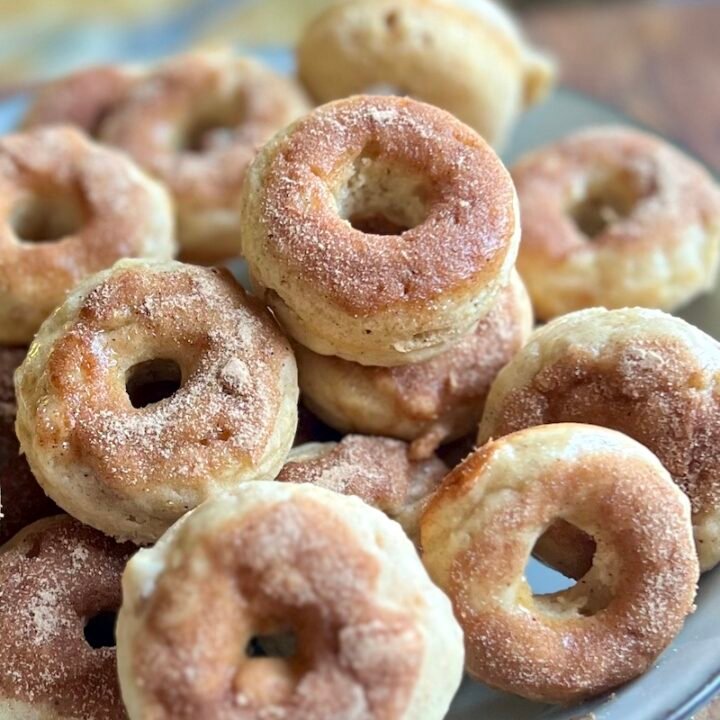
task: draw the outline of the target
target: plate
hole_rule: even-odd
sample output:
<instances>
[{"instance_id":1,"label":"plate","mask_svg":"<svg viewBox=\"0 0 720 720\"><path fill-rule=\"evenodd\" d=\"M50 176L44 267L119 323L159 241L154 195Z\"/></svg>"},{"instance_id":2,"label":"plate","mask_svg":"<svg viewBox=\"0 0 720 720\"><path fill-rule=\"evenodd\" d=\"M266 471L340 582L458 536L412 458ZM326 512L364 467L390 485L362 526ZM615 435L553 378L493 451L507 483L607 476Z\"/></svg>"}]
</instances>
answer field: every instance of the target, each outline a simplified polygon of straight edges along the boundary
<instances>
[{"instance_id":1,"label":"plate","mask_svg":"<svg viewBox=\"0 0 720 720\"><path fill-rule=\"evenodd\" d=\"M613 720L682 720L690 716L720 690L720 567L702 576L696 609L673 644L644 676L622 687L609 696L569 709L526 701L511 695L497 692L469 679L465 680L445 720ZM635 124L613 109L572 92L560 88L545 103L525 114L517 127L504 159L509 164L525 152L579 129L598 124ZM677 314L715 337L720 338L720 290L698 300ZM527 569L527 578L535 593L547 593L569 586L571 581L531 559ZM28 98L19 95L0 103L0 132L11 131L22 114ZM250 51L282 72L292 70L292 54L282 48L254 48ZM246 277L240 261L231 265L241 281Z\"/></svg>"}]
</instances>

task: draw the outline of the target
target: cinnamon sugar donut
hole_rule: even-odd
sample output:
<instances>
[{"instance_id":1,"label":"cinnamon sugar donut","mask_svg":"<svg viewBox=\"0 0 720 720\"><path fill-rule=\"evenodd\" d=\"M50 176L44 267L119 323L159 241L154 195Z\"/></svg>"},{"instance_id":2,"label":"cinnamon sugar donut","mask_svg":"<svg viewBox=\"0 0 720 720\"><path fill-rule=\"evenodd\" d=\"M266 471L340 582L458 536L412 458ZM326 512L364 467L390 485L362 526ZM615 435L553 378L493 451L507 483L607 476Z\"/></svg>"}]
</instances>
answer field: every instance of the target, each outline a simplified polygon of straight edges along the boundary
<instances>
[{"instance_id":1,"label":"cinnamon sugar donut","mask_svg":"<svg viewBox=\"0 0 720 720\"><path fill-rule=\"evenodd\" d=\"M332 5L305 30L298 49L299 76L314 97L323 102L378 88L388 88L396 94L410 95L451 112L476 130L493 145L502 145L518 113L544 98L552 83L553 67L548 60L528 47L512 18L498 4L485 0L446 1L442 0L356 0Z\"/></svg>"},{"instance_id":2,"label":"cinnamon sugar donut","mask_svg":"<svg viewBox=\"0 0 720 720\"><path fill-rule=\"evenodd\" d=\"M46 492L70 514L114 537L151 543L176 519L210 495L250 480L274 476L283 464L296 430L298 393L295 362L290 347L268 312L239 286L227 271L172 263L125 261L83 283L42 327L16 377L18 404L17 432L33 472Z\"/></svg>"},{"instance_id":3,"label":"cinnamon sugar donut","mask_svg":"<svg viewBox=\"0 0 720 720\"><path fill-rule=\"evenodd\" d=\"M347 435L338 442L309 443L295 447L290 453L285 465L276 478L279 482L308 483L347 495L354 495L396 520L413 541L417 540L419 518L430 497L449 469L437 456L415 462L408 457L408 445L400 441L382 437Z\"/></svg>"},{"instance_id":4,"label":"cinnamon sugar donut","mask_svg":"<svg viewBox=\"0 0 720 720\"><path fill-rule=\"evenodd\" d=\"M489 314L480 321L475 329L447 351L421 363L391 368L365 366L333 357L319 355L301 346L295 348L303 401L322 419L339 430L391 436L412 441L412 457L429 457L439 445L473 432L481 418L486 396L497 373L523 345L532 330L532 311L525 287L514 271L510 284L503 292Z\"/></svg>"},{"instance_id":5,"label":"cinnamon sugar donut","mask_svg":"<svg viewBox=\"0 0 720 720\"><path fill-rule=\"evenodd\" d=\"M91 143L79 131L66 127L50 127L0 137L0 344L28 344L42 322L64 299L67 292L88 275L108 267L122 257L171 258L174 252L172 212L166 192L120 154Z\"/></svg>"},{"instance_id":6,"label":"cinnamon sugar donut","mask_svg":"<svg viewBox=\"0 0 720 720\"><path fill-rule=\"evenodd\" d=\"M243 250L255 286L293 338L315 352L370 365L398 365L421 361L444 351L468 332L488 313L508 280L520 239L516 200L510 177L495 154L479 136L442 110L409 99L360 96L325 105L278 134L261 150L248 175L242 198Z\"/></svg>"},{"instance_id":7,"label":"cinnamon sugar donut","mask_svg":"<svg viewBox=\"0 0 720 720\"><path fill-rule=\"evenodd\" d=\"M695 535L701 568L706 571L720 561L720 415L720 343L684 321L661 312L636 308L619 310L592 309L569 314L535 331L528 343L500 373L491 390L478 436L479 443L531 426L559 422L586 422L619 430L652 449L690 500ZM543 559L553 561L551 556L543 555Z\"/></svg>"},{"instance_id":8,"label":"cinnamon sugar donut","mask_svg":"<svg viewBox=\"0 0 720 720\"><path fill-rule=\"evenodd\" d=\"M122 545L66 516L58 516L32 524L0 549L0 710L0 717L17 720L123 720L127 717L121 700L116 671L116 656L110 624L121 603L121 573L134 548L129 545Z\"/></svg>"},{"instance_id":9,"label":"cinnamon sugar donut","mask_svg":"<svg viewBox=\"0 0 720 720\"><path fill-rule=\"evenodd\" d=\"M259 145L288 123L308 111L306 100L292 81L277 74L256 61L221 52L196 52L171 59L159 65L134 84L121 102L113 108L102 127L101 136L103 140L124 150L144 168L167 186L174 198L177 211L179 240L184 259L210 263L240 254L239 221L236 203L247 169Z\"/></svg>"},{"instance_id":10,"label":"cinnamon sugar donut","mask_svg":"<svg viewBox=\"0 0 720 720\"><path fill-rule=\"evenodd\" d=\"M450 597L465 634L468 673L484 683L537 701L570 703L603 693L642 674L656 659L680 629L686 616L692 611L699 571L693 545L689 503L654 455L638 443L616 431L585 425L559 424L528 429L486 444L450 473L421 519L423 560L432 578ZM534 595L523 574L534 543L548 525L560 517L593 535L598 546L591 570L571 589L545 595Z\"/></svg>"},{"instance_id":11,"label":"cinnamon sugar donut","mask_svg":"<svg viewBox=\"0 0 720 720\"><path fill-rule=\"evenodd\" d=\"M123 603L118 622L118 664L122 694L131 720L143 718L182 720L229 717L330 720L340 718L386 718L396 720L442 720L462 676L462 638L447 599L430 581L414 549L398 525L357 498L344 496L315 486L260 481L205 503L168 531L154 548L139 552L128 565L123 578Z\"/></svg>"},{"instance_id":12,"label":"cinnamon sugar donut","mask_svg":"<svg viewBox=\"0 0 720 720\"><path fill-rule=\"evenodd\" d=\"M539 317L545 320L575 310L596 306L615 308L635 305L672 310L714 286L720 254L720 190L713 179L699 164L659 138L625 127L601 127L576 134L524 157L512 170L521 204L523 234L518 265Z\"/></svg>"},{"instance_id":13,"label":"cinnamon sugar donut","mask_svg":"<svg viewBox=\"0 0 720 720\"><path fill-rule=\"evenodd\" d=\"M34 95L28 110L21 124L23 128L31 128L42 125L66 124L77 127L92 137L97 137L103 121L115 105L120 102L139 75L138 71L130 67L114 65L103 65L80 70L44 83Z\"/></svg>"}]
</instances>

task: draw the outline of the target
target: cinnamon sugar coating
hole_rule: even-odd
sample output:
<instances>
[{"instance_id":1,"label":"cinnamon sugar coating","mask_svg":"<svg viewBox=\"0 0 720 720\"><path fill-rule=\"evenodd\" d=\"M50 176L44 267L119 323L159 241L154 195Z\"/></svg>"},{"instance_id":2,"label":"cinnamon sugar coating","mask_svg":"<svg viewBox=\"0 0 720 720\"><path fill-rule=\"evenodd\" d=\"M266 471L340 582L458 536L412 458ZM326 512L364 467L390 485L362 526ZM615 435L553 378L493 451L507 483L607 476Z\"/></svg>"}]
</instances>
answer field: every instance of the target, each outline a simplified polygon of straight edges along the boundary
<instances>
[{"instance_id":1,"label":"cinnamon sugar coating","mask_svg":"<svg viewBox=\"0 0 720 720\"><path fill-rule=\"evenodd\" d=\"M672 640L693 608L699 569L693 545L689 503L654 455L638 443L620 433L591 425L557 424L526 429L491 442L477 450L449 474L421 519L423 560L432 578L450 597L465 634L468 673L493 687L539 701L572 703L606 692L642 674ZM549 524L562 518L591 534L598 545L591 569L570 589L546 595L533 595L523 573L535 541Z\"/></svg>"}]
</instances>

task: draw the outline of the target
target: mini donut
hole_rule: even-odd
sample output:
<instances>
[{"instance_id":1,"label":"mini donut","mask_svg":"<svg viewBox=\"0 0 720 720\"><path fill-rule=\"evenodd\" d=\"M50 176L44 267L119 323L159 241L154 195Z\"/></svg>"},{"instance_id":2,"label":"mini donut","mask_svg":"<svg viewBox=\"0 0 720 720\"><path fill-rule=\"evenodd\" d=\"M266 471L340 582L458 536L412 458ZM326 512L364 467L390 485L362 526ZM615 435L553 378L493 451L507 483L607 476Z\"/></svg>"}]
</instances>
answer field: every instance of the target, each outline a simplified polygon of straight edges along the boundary
<instances>
[{"instance_id":1,"label":"mini donut","mask_svg":"<svg viewBox=\"0 0 720 720\"><path fill-rule=\"evenodd\" d=\"M449 595L465 634L466 669L473 677L493 687L541 702L572 703L606 692L640 675L651 665L679 631L693 606L699 571L693 544L689 503L654 455L642 445L615 431L587 425L559 424L528 429L491 442L473 453L445 479L420 521L424 563L434 581ZM557 518L563 518L593 535L598 546L591 570L571 589L544 595L534 595L523 574L535 540Z\"/></svg>"},{"instance_id":2,"label":"mini donut","mask_svg":"<svg viewBox=\"0 0 720 720\"><path fill-rule=\"evenodd\" d=\"M552 84L554 71L550 61L528 47L511 16L495 3L487 0L469 0L457 3L441 0L355 0L333 5L313 21L305 31L298 48L298 75L314 97L323 102L379 88L388 88L396 94L410 95L447 110L472 127L493 145L502 145L518 113L544 98Z\"/></svg>"},{"instance_id":3,"label":"mini donut","mask_svg":"<svg viewBox=\"0 0 720 720\"><path fill-rule=\"evenodd\" d=\"M691 501L694 531L701 567L705 571L720 561L720 415L720 343L684 321L656 310L639 309L607 310L598 308L580 311L555 320L534 332L528 343L499 374L489 394L478 437L478 443L531 426L559 422L587 422L623 432L648 447L658 457ZM577 551L586 544L578 540Z\"/></svg>"},{"instance_id":4,"label":"mini donut","mask_svg":"<svg viewBox=\"0 0 720 720\"><path fill-rule=\"evenodd\" d=\"M357 498L345 496L315 486L259 481L207 502L170 529L154 548L137 553L123 575L123 603L118 620L118 667L123 698L131 719L188 720L195 718L379 719L406 720L442 720L461 679L463 659L462 636L447 599L430 581L415 550L398 525Z\"/></svg>"},{"instance_id":5,"label":"mini donut","mask_svg":"<svg viewBox=\"0 0 720 720\"><path fill-rule=\"evenodd\" d=\"M517 266L526 283L538 317L545 320L573 311L594 306L617 308L636 305L671 311L714 286L720 254L720 190L710 174L692 159L659 138L625 127L601 127L581 132L527 155L512 170L521 205L523 237Z\"/></svg>"},{"instance_id":6,"label":"mini donut","mask_svg":"<svg viewBox=\"0 0 720 720\"><path fill-rule=\"evenodd\" d=\"M296 431L298 394L296 367L291 348L268 312L255 299L248 296L227 271L172 263L125 261L83 283L43 325L16 377L18 404L17 434L36 478L51 498L74 517L112 536L141 543L152 542L176 519L210 495L248 481L275 476L282 466Z\"/></svg>"},{"instance_id":7,"label":"mini donut","mask_svg":"<svg viewBox=\"0 0 720 720\"><path fill-rule=\"evenodd\" d=\"M515 193L510 177L490 147L474 132L440 109L406 98L358 96L325 105L276 135L261 151L249 171L242 198L243 251L255 287L290 334L311 351L369 365L393 366L421 361L448 349L488 313L507 282L516 256L520 230Z\"/></svg>"},{"instance_id":8,"label":"mini donut","mask_svg":"<svg viewBox=\"0 0 720 720\"><path fill-rule=\"evenodd\" d=\"M39 521L28 527L0 549L0 718L19 720L126 720L117 677L114 641L108 626L121 604L121 573L134 548L130 545L122 545L64 515ZM101 630L92 635L96 624Z\"/></svg>"},{"instance_id":9,"label":"mini donut","mask_svg":"<svg viewBox=\"0 0 720 720\"><path fill-rule=\"evenodd\" d=\"M87 140L80 132L68 127L49 127L0 137L0 345L28 344L42 322L64 299L67 292L83 279L125 257L170 259L175 251L171 205L164 190L121 155Z\"/></svg>"},{"instance_id":10,"label":"mini donut","mask_svg":"<svg viewBox=\"0 0 720 720\"><path fill-rule=\"evenodd\" d=\"M211 263L240 254L239 224L236 199L257 148L277 131L309 109L304 96L291 80L277 74L256 61L221 52L197 52L173 58L159 65L133 84L123 100L113 107L100 131L103 141L123 149L142 167L165 184L174 198L177 212L178 236L184 260Z\"/></svg>"},{"instance_id":11,"label":"mini donut","mask_svg":"<svg viewBox=\"0 0 720 720\"><path fill-rule=\"evenodd\" d=\"M120 102L139 75L138 71L125 66L111 65L103 65L80 70L44 83L33 96L29 107L20 125L25 129L45 125L63 124L77 127L96 139L102 122L116 104Z\"/></svg>"},{"instance_id":12,"label":"mini donut","mask_svg":"<svg viewBox=\"0 0 720 720\"><path fill-rule=\"evenodd\" d=\"M285 465L276 478L279 482L307 483L343 494L356 496L399 522L409 537L415 541L418 535L419 519L427 502L448 471L447 465L435 457L415 462L408 457L408 445L400 441L388 438L357 435L348 435L338 442L309 443L295 447L290 453Z\"/></svg>"},{"instance_id":13,"label":"mini donut","mask_svg":"<svg viewBox=\"0 0 720 720\"><path fill-rule=\"evenodd\" d=\"M475 330L445 352L421 363L390 368L365 366L333 357L319 355L297 345L295 349L301 389L304 401L313 412L330 425L342 431L384 435L412 441L411 455L416 458L428 457L442 444L474 432L482 415L485 399L498 372L524 344L532 329L532 310L527 293L517 274L513 273L511 283L503 292L491 312L478 323Z\"/></svg>"}]
</instances>

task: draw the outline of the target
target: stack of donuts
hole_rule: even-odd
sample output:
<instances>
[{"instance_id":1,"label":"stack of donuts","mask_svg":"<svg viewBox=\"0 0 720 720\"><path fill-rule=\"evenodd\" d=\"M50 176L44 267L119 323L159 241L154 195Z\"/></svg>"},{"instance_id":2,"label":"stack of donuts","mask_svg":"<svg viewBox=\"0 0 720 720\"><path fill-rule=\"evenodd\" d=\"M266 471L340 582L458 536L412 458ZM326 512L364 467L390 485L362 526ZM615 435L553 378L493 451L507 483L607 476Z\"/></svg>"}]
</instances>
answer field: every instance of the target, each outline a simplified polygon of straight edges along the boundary
<instances>
[{"instance_id":1,"label":"stack of donuts","mask_svg":"<svg viewBox=\"0 0 720 720\"><path fill-rule=\"evenodd\" d=\"M50 720L443 720L464 674L495 688L541 702L574 704L617 688L651 668L692 612L699 575L720 561L720 343L669 312L713 287L720 254L720 189L696 162L657 138L626 128L592 128L535 151L508 171L496 153L522 109L543 98L552 80L552 63L529 47L510 18L487 0L350 0L327 11L308 26L297 51L299 83L230 52L191 53L148 67L95 67L49 83L36 94L20 129L0 142L0 718ZM567 591L535 594L523 574L531 554L576 582ZM209 265L241 257L246 289L227 268Z\"/></svg>"}]
</instances>

